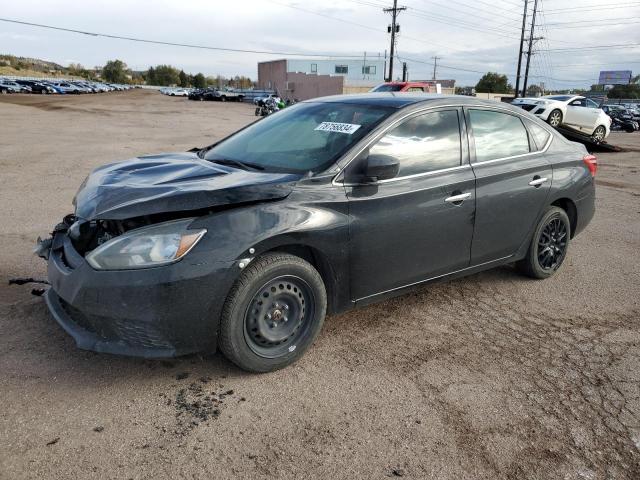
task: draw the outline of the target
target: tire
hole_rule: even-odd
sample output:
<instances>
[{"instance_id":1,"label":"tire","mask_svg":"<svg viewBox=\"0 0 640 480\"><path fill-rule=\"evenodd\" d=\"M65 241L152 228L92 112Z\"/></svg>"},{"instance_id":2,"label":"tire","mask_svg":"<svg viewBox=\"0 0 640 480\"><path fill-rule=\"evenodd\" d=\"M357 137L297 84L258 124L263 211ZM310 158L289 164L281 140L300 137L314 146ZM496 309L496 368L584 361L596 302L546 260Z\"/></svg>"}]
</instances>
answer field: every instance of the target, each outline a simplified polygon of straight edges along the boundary
<instances>
[{"instance_id":1,"label":"tire","mask_svg":"<svg viewBox=\"0 0 640 480\"><path fill-rule=\"evenodd\" d=\"M260 116L260 109L261 111L260 107L257 107L255 110L255 116Z\"/></svg>"},{"instance_id":2,"label":"tire","mask_svg":"<svg viewBox=\"0 0 640 480\"><path fill-rule=\"evenodd\" d=\"M221 102L225 102L227 101L226 96L221 96L220 99Z\"/></svg>"},{"instance_id":3,"label":"tire","mask_svg":"<svg viewBox=\"0 0 640 480\"><path fill-rule=\"evenodd\" d=\"M40 92L40 94L45 95L48 93L46 89L42 89Z\"/></svg>"},{"instance_id":4,"label":"tire","mask_svg":"<svg viewBox=\"0 0 640 480\"><path fill-rule=\"evenodd\" d=\"M600 143L604 141L605 139L606 133L606 129L604 126L600 125L594 131L592 135L592 139L597 142Z\"/></svg>"},{"instance_id":5,"label":"tire","mask_svg":"<svg viewBox=\"0 0 640 480\"><path fill-rule=\"evenodd\" d=\"M562 112L558 109L553 109L555 110L552 110L547 118L547 123L553 127L556 128L562 124L563 116Z\"/></svg>"},{"instance_id":6,"label":"tire","mask_svg":"<svg viewBox=\"0 0 640 480\"><path fill-rule=\"evenodd\" d=\"M1 91L0 89L0 94L6 95L7 93L8 95L8 90L4 89L2 89Z\"/></svg>"},{"instance_id":7,"label":"tire","mask_svg":"<svg viewBox=\"0 0 640 480\"><path fill-rule=\"evenodd\" d=\"M325 287L320 275L309 263L298 257L288 254L275 252L266 254L252 261L242 273L232 288L224 304L220 324L219 347L223 354L237 366L247 371L261 373L283 368L297 361L313 343L321 330L324 322L327 300Z\"/></svg>"},{"instance_id":8,"label":"tire","mask_svg":"<svg viewBox=\"0 0 640 480\"><path fill-rule=\"evenodd\" d=\"M567 254L571 235L571 228L570 221L565 211L558 207L550 207L545 213L536 228L525 258L516 264L519 271L527 276L538 279L544 279L553 275L561 266Z\"/></svg>"}]
</instances>

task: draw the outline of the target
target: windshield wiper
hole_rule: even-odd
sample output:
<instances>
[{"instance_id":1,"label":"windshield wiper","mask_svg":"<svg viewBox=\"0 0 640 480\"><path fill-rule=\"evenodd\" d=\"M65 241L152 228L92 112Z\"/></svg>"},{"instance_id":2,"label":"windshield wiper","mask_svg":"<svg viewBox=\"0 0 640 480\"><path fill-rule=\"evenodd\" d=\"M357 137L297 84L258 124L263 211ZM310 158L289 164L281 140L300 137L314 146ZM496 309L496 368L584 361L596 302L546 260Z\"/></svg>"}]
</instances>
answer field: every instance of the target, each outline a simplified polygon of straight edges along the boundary
<instances>
[{"instance_id":1,"label":"windshield wiper","mask_svg":"<svg viewBox=\"0 0 640 480\"><path fill-rule=\"evenodd\" d=\"M265 169L264 167L259 165L246 163L238 160L230 159L212 159L211 162L229 166L235 166L248 171L261 171Z\"/></svg>"}]
</instances>

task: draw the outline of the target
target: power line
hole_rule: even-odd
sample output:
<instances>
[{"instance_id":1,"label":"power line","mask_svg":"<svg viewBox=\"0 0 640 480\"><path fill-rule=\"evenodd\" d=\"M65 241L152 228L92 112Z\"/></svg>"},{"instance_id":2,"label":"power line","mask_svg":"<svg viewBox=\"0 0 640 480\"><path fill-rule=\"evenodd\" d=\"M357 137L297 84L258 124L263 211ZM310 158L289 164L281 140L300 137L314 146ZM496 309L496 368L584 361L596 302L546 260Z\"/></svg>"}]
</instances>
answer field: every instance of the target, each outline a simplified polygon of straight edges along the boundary
<instances>
[{"instance_id":1,"label":"power line","mask_svg":"<svg viewBox=\"0 0 640 480\"><path fill-rule=\"evenodd\" d=\"M639 42L634 44L623 44L603 45L593 46L575 47L569 48L569 47L549 49L548 52L556 52L579 51L596 50L600 49L617 48L637 48L640 44Z\"/></svg>"},{"instance_id":2,"label":"power line","mask_svg":"<svg viewBox=\"0 0 640 480\"><path fill-rule=\"evenodd\" d=\"M353 58L362 58L362 55L323 54L318 54L294 52L268 51L260 50L240 49L181 43L163 41L124 36L86 31L48 25L22 21L12 19L0 18L0 21L10 23L73 33L96 37L110 38L143 43L154 44L219 51L239 53L248 53L274 55L314 57L330 57Z\"/></svg>"},{"instance_id":3,"label":"power line","mask_svg":"<svg viewBox=\"0 0 640 480\"><path fill-rule=\"evenodd\" d=\"M638 6L640 6L640 2L633 2L629 3L615 3L595 5L590 6L580 7L580 12L592 11L597 10L606 10L622 8L632 8ZM555 15L562 14L568 12L575 12L577 7L573 7L563 8L559 8L547 10L547 15Z\"/></svg>"}]
</instances>

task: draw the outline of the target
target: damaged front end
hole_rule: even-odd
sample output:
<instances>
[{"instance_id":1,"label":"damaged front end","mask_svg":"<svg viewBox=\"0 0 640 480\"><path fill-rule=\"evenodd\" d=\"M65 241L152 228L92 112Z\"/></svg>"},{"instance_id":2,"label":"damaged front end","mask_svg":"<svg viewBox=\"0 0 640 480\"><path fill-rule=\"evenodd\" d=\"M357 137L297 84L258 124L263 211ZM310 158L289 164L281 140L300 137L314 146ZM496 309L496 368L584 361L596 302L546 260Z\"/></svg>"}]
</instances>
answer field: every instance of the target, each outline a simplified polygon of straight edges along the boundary
<instances>
[{"instance_id":1,"label":"damaged front end","mask_svg":"<svg viewBox=\"0 0 640 480\"><path fill-rule=\"evenodd\" d=\"M49 262L47 276L51 286L44 294L49 309L60 325L73 337L80 348L101 352L148 357L168 357L204 350L215 350L218 320L224 299L238 273L232 258L219 259L214 242L206 239L206 228L193 226L202 218L246 205L286 198L299 176L250 172L212 164L190 153L140 158L101 167L90 174L75 197L75 213L68 215L54 228L50 238L38 239L35 253Z\"/></svg>"}]
</instances>

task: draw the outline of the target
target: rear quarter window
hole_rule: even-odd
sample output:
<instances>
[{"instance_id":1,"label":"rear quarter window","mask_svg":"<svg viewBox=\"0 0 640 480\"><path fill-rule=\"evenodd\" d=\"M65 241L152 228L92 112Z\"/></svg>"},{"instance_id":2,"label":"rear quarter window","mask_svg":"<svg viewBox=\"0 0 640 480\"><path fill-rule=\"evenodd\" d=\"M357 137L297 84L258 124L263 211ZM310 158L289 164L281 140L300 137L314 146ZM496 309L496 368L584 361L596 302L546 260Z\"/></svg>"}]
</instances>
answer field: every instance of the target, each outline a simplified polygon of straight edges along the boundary
<instances>
[{"instance_id":1,"label":"rear quarter window","mask_svg":"<svg viewBox=\"0 0 640 480\"><path fill-rule=\"evenodd\" d=\"M551 134L544 128L540 126L533 122L528 122L528 126L529 130L533 137L536 147L537 151L543 150L550 138Z\"/></svg>"}]
</instances>

